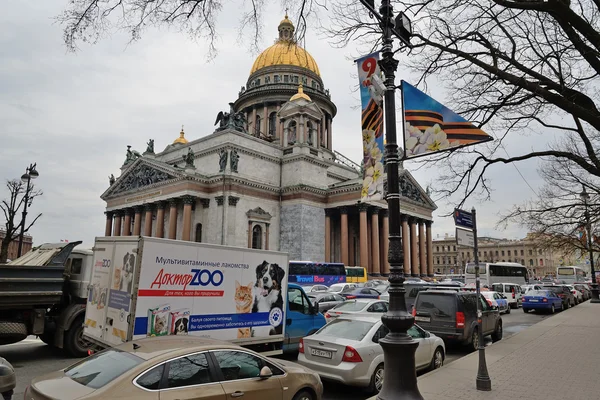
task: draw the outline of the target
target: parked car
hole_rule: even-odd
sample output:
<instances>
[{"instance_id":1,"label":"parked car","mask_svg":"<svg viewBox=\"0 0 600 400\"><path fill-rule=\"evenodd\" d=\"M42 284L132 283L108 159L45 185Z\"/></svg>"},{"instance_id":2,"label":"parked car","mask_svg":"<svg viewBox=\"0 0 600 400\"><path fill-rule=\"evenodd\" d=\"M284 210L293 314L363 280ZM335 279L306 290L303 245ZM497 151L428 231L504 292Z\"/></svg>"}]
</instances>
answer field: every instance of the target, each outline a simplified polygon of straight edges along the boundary
<instances>
[{"instance_id":1,"label":"parked car","mask_svg":"<svg viewBox=\"0 0 600 400\"><path fill-rule=\"evenodd\" d=\"M378 393L381 389L383 382L384 362L382 349L378 340L385 337L389 331L382 323L379 316L352 315L339 318L322 328L316 334L301 339L298 363L318 373L322 379L337 381L349 385L365 387L372 393ZM417 370L440 368L443 364L445 356L445 346L442 339L415 325L409 329L408 333L418 344L415 354L415 362Z\"/></svg>"},{"instance_id":2,"label":"parked car","mask_svg":"<svg viewBox=\"0 0 600 400\"><path fill-rule=\"evenodd\" d=\"M504 295L497 292L491 291L482 291L481 293L491 307L498 310L500 314L504 313L509 314L511 310L508 304L508 302Z\"/></svg>"},{"instance_id":3,"label":"parked car","mask_svg":"<svg viewBox=\"0 0 600 400\"><path fill-rule=\"evenodd\" d=\"M502 294L506 297L510 307L513 308L517 308L521 305L522 299L522 290L520 285L512 283L495 283L491 285L490 290L495 291Z\"/></svg>"},{"instance_id":4,"label":"parked car","mask_svg":"<svg viewBox=\"0 0 600 400\"><path fill-rule=\"evenodd\" d=\"M565 285L556 284L558 285L544 285L541 290L550 290L557 294L561 298L563 302L563 309L567 309L575 305L575 297L569 288Z\"/></svg>"},{"instance_id":5,"label":"parked car","mask_svg":"<svg viewBox=\"0 0 600 400\"><path fill-rule=\"evenodd\" d=\"M526 285L521 285L521 289L524 297L526 295L528 291L537 290L542 290L542 284L530 284Z\"/></svg>"},{"instance_id":6,"label":"parked car","mask_svg":"<svg viewBox=\"0 0 600 400\"><path fill-rule=\"evenodd\" d=\"M563 310L563 301L553 290L535 290L527 292L523 299L523 311L526 313L532 310L539 310L548 311L553 314L557 310Z\"/></svg>"},{"instance_id":7,"label":"parked car","mask_svg":"<svg viewBox=\"0 0 600 400\"><path fill-rule=\"evenodd\" d=\"M325 285L312 285L308 286L302 286L303 290L308 294L308 293L319 292L327 292L329 291L329 287Z\"/></svg>"},{"instance_id":8,"label":"parked car","mask_svg":"<svg viewBox=\"0 0 600 400\"><path fill-rule=\"evenodd\" d=\"M318 374L292 362L267 358L259 354L232 344L211 339L187 336L165 336L135 340L97 353L65 369L34 379L25 391L24 399L78 399L83 400L116 398L141 400L148 399L200 399L232 398L246 395L250 398L307 399L316 400L321 399L323 387Z\"/></svg>"},{"instance_id":9,"label":"parked car","mask_svg":"<svg viewBox=\"0 0 600 400\"><path fill-rule=\"evenodd\" d=\"M588 285L584 283L575 283L574 285L576 289L582 292L583 298L585 302L591 298L591 291Z\"/></svg>"},{"instance_id":10,"label":"parked car","mask_svg":"<svg viewBox=\"0 0 600 400\"><path fill-rule=\"evenodd\" d=\"M503 323L498 311L491 308L483 296L477 297L476 293L468 291L442 290L429 290L418 292L412 314L416 321L421 327L445 340L458 342L470 346L475 351L479 345L479 339L477 319L477 304L479 300L482 314L482 330L483 336L491 335L493 341L501 340L503 335Z\"/></svg>"},{"instance_id":11,"label":"parked car","mask_svg":"<svg viewBox=\"0 0 600 400\"><path fill-rule=\"evenodd\" d=\"M352 291L340 294L347 299L364 298L379 299L384 290L380 290L370 287L364 287L362 288L357 288Z\"/></svg>"},{"instance_id":12,"label":"parked car","mask_svg":"<svg viewBox=\"0 0 600 400\"><path fill-rule=\"evenodd\" d=\"M339 294L352 291L358 287L358 285L354 283L334 283L336 284L332 284L329 288L329 292Z\"/></svg>"},{"instance_id":13,"label":"parked car","mask_svg":"<svg viewBox=\"0 0 600 400\"><path fill-rule=\"evenodd\" d=\"M368 313L384 313L388 311L388 302L386 301L369 299L354 299L352 300L348 300L334 307L325 313L325 317L328 322L341 316L344 316L349 314Z\"/></svg>"},{"instance_id":14,"label":"parked car","mask_svg":"<svg viewBox=\"0 0 600 400\"><path fill-rule=\"evenodd\" d=\"M317 303L319 308L319 312L323 313L339 304L343 303L346 299L338 294L334 293L326 292L314 292L307 294L312 304Z\"/></svg>"},{"instance_id":15,"label":"parked car","mask_svg":"<svg viewBox=\"0 0 600 400\"><path fill-rule=\"evenodd\" d=\"M582 303L584 301L582 292L581 292L574 287L574 285L564 285L567 286L570 290L573 295L574 295L575 299L575 305Z\"/></svg>"},{"instance_id":16,"label":"parked car","mask_svg":"<svg viewBox=\"0 0 600 400\"><path fill-rule=\"evenodd\" d=\"M389 285L389 281L385 280L375 279L367 281L364 285L364 287L371 287L376 288L380 286L387 286Z\"/></svg>"}]
</instances>

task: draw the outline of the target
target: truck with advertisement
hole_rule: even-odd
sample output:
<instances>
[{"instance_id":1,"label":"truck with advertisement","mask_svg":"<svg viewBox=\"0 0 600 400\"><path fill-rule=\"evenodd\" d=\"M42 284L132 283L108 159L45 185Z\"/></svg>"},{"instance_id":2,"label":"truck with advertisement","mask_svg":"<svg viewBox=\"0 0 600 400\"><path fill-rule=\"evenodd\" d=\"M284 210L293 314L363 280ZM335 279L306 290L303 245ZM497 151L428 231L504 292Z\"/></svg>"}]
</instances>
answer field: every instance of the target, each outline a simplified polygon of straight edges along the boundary
<instances>
[{"instance_id":1,"label":"truck with advertisement","mask_svg":"<svg viewBox=\"0 0 600 400\"><path fill-rule=\"evenodd\" d=\"M101 348L114 346L130 340L153 336L188 335L226 340L267 354L276 354L297 349L300 338L314 332L325 324L325 319L298 285L288 286L288 257L285 253L148 237L100 237L95 240L93 270L88 294L83 337ZM293 303L288 305L288 292L293 294Z\"/></svg>"}]
</instances>

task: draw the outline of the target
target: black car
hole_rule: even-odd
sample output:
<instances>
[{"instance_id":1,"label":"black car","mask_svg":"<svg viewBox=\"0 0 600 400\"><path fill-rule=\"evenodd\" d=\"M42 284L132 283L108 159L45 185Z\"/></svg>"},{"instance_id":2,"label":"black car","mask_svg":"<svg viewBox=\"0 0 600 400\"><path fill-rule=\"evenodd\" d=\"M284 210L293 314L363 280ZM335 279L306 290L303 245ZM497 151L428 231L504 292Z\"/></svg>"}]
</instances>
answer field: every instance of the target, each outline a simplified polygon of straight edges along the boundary
<instances>
[{"instance_id":1,"label":"black car","mask_svg":"<svg viewBox=\"0 0 600 400\"><path fill-rule=\"evenodd\" d=\"M445 341L453 341L468 345L475 351L479 345L477 317L477 296L475 292L448 290L428 290L418 292L414 305L413 314L416 322L424 329L440 337ZM502 320L497 309L493 310L488 304L484 297L480 295L479 300L482 313L482 326L483 336L491 335L493 342L502 339L503 331Z\"/></svg>"},{"instance_id":2,"label":"black car","mask_svg":"<svg viewBox=\"0 0 600 400\"><path fill-rule=\"evenodd\" d=\"M567 286L558 284L554 285L548 285L546 284L542 286L542 290L550 290L557 294L561 298L563 302L563 311L571 307L576 305L575 297L571 291ZM524 312L528 312L525 310L524 308Z\"/></svg>"}]
</instances>

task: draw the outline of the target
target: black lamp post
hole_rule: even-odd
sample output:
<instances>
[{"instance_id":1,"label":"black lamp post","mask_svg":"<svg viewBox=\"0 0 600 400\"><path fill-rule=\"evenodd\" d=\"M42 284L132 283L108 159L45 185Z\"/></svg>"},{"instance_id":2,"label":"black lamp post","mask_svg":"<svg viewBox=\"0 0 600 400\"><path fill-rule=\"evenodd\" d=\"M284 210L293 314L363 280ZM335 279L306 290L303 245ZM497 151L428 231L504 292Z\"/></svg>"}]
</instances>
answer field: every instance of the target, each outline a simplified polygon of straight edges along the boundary
<instances>
[{"instance_id":1,"label":"black lamp post","mask_svg":"<svg viewBox=\"0 0 600 400\"><path fill-rule=\"evenodd\" d=\"M36 169L36 163L30 164L30 166L26 168L26 173L22 175L21 179L23 183L27 183L26 191L24 197L24 206L22 214L21 228L19 238L18 248L18 252L17 257L20 257L22 254L22 248L24 236L25 227L27 211L30 199L29 198L31 188L30 184L32 179L36 179L39 175Z\"/></svg>"},{"instance_id":2,"label":"black lamp post","mask_svg":"<svg viewBox=\"0 0 600 400\"><path fill-rule=\"evenodd\" d=\"M587 249L589 253L591 276L592 281L591 286L591 303L600 303L599 293L598 288L595 272L593 253L592 236L591 222L590 218L588 201L590 197L586 190L584 185L580 196L584 203L585 209L586 230L587 234Z\"/></svg>"},{"instance_id":3,"label":"black lamp post","mask_svg":"<svg viewBox=\"0 0 600 400\"><path fill-rule=\"evenodd\" d=\"M405 298L402 239L400 235L400 222L399 159L396 126L395 87L394 80L398 62L393 56L392 34L409 46L412 32L410 21L403 13L399 13L394 19L392 6L390 0L383 0L378 13L375 9L373 0L361 0L362 4L379 20L382 31L382 59L378 62L385 75L385 84L386 88L384 102L386 143L385 147L388 190L386 198L388 204L389 220L389 247L388 258L390 265L389 311L382 317L382 323L391 331L379 341L384 353L385 364L383 386L378 396L380 400L400 399L417 400L423 399L418 389L415 364L415 351L419 344L406 333L414 324L413 315L407 312Z\"/></svg>"}]
</instances>

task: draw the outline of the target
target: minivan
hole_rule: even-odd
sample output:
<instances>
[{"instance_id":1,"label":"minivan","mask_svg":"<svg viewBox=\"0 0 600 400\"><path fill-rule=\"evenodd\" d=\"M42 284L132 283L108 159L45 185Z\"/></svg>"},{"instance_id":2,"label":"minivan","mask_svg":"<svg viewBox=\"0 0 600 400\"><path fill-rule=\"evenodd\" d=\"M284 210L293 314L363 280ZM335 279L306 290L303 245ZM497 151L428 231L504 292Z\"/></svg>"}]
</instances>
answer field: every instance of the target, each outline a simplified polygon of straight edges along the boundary
<instances>
[{"instance_id":1,"label":"minivan","mask_svg":"<svg viewBox=\"0 0 600 400\"><path fill-rule=\"evenodd\" d=\"M491 285L490 290L498 292L504 295L508 301L509 307L514 308L519 308L522 304L522 300L523 292L521 287L519 284L511 283L495 283Z\"/></svg>"},{"instance_id":2,"label":"minivan","mask_svg":"<svg viewBox=\"0 0 600 400\"><path fill-rule=\"evenodd\" d=\"M445 342L450 341L460 342L465 345L469 345L472 350L477 350L479 343L477 316L477 301L480 302L482 313L482 328L483 336L491 335L493 342L502 339L503 331L502 321L498 311L491 308L483 296L479 295L479 300L475 292L448 290L426 290L418 293L414 303L413 314L416 323L424 329L442 338Z\"/></svg>"}]
</instances>

